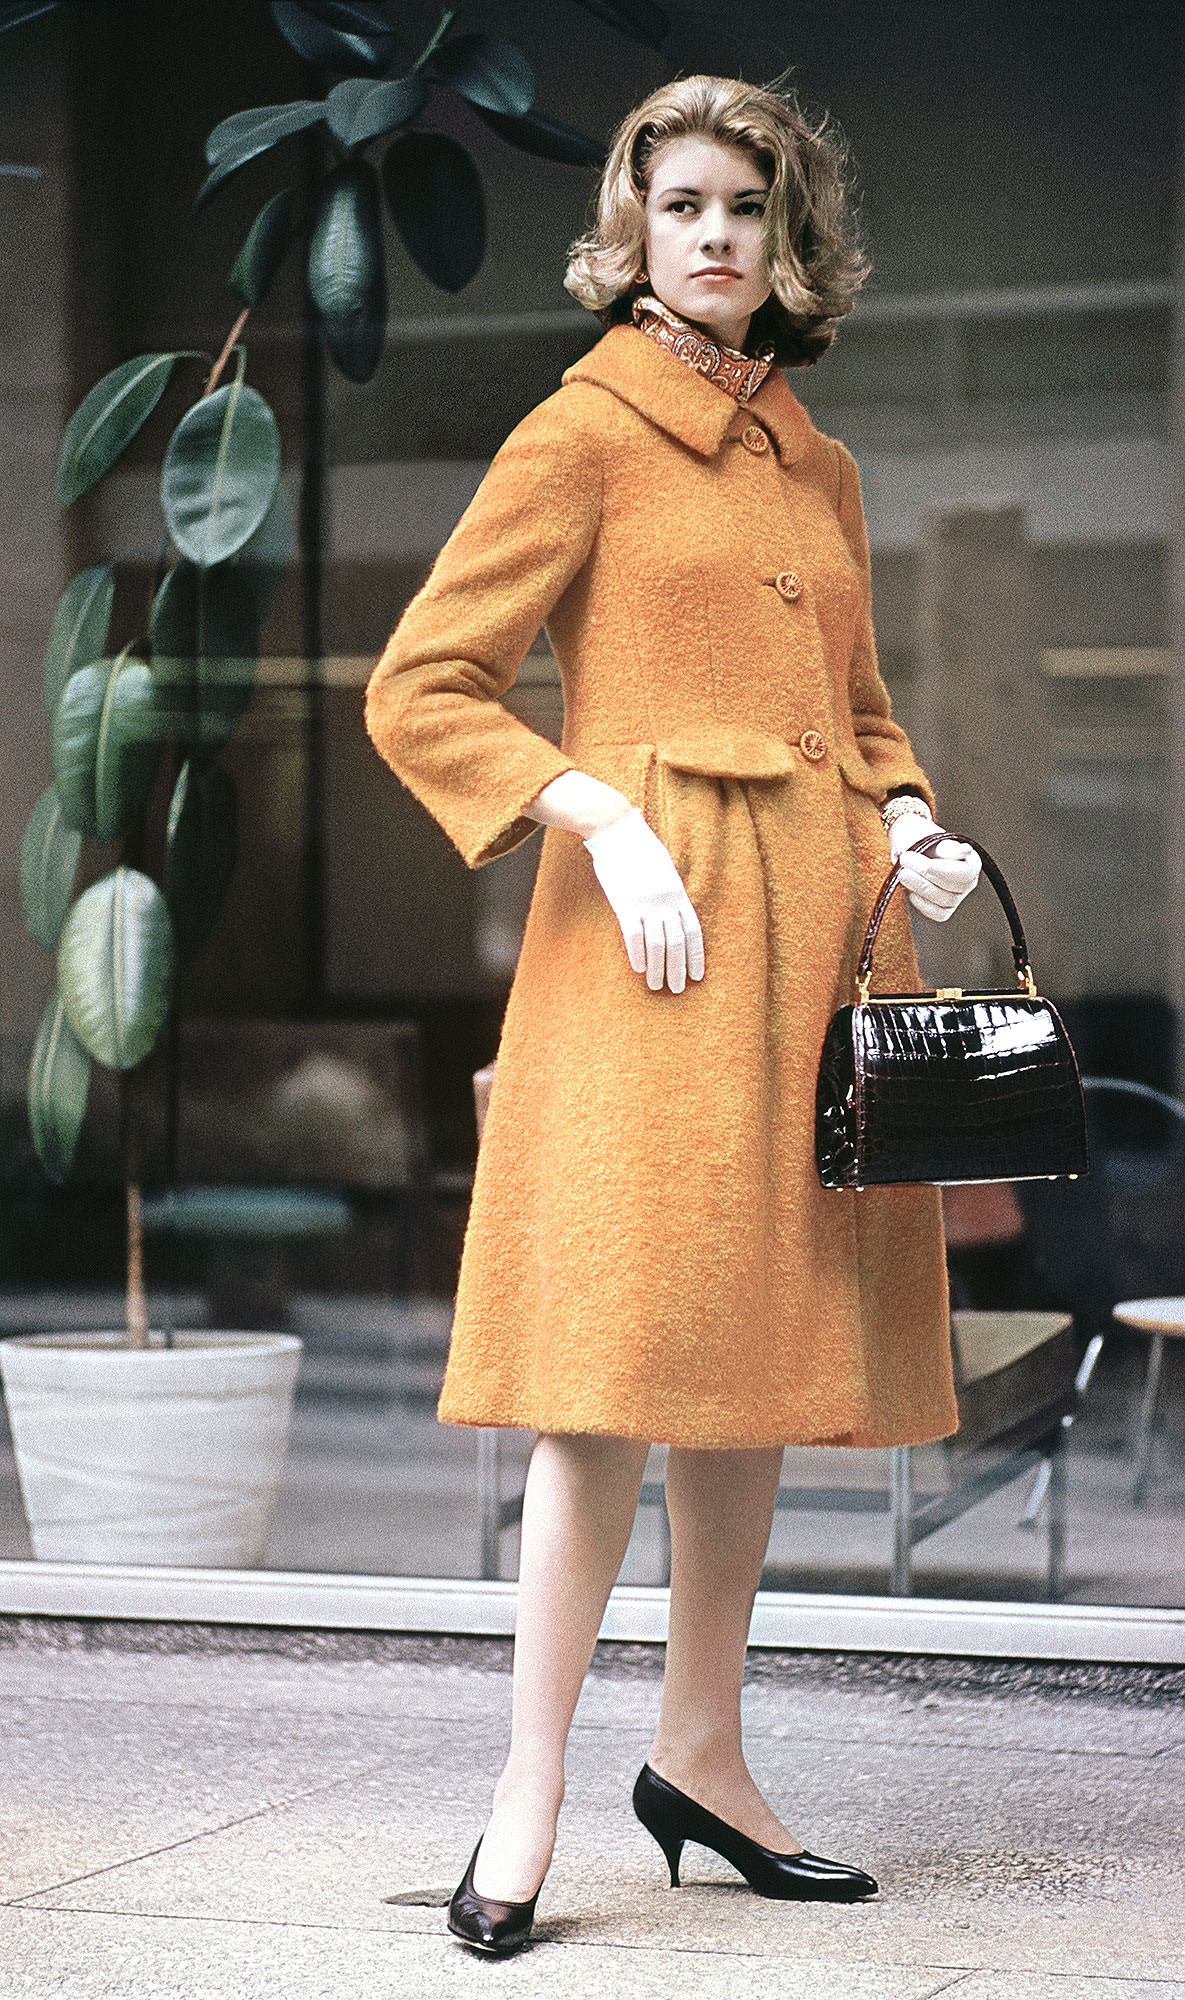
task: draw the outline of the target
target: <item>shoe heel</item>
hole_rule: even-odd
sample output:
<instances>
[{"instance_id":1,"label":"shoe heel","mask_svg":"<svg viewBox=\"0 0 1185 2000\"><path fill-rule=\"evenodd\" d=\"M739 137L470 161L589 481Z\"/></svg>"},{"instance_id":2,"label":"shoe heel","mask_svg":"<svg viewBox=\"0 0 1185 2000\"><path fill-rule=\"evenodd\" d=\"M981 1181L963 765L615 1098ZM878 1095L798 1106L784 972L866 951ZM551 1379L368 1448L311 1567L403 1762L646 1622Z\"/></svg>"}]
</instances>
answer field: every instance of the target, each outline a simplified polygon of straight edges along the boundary
<instances>
[{"instance_id":1,"label":"shoe heel","mask_svg":"<svg viewBox=\"0 0 1185 2000\"><path fill-rule=\"evenodd\" d=\"M642 1823L662 1850L670 1872L670 1887L675 1888L680 1886L679 1874L681 1855L684 1844L684 1837L666 1830L660 1831L639 1813Z\"/></svg>"},{"instance_id":2,"label":"shoe heel","mask_svg":"<svg viewBox=\"0 0 1185 2000\"><path fill-rule=\"evenodd\" d=\"M643 1773L635 1787L633 1803L636 1816L662 1850L670 1872L670 1887L680 1887L679 1872L682 1851L686 1838L669 1824L667 1816L662 1809L662 1802L653 1798L648 1790Z\"/></svg>"},{"instance_id":3,"label":"shoe heel","mask_svg":"<svg viewBox=\"0 0 1185 2000\"><path fill-rule=\"evenodd\" d=\"M682 1851L684 1843L682 1837L674 1836L661 1837L654 1833L655 1838L662 1849L670 1871L670 1887L675 1888L680 1887L679 1872Z\"/></svg>"}]
</instances>

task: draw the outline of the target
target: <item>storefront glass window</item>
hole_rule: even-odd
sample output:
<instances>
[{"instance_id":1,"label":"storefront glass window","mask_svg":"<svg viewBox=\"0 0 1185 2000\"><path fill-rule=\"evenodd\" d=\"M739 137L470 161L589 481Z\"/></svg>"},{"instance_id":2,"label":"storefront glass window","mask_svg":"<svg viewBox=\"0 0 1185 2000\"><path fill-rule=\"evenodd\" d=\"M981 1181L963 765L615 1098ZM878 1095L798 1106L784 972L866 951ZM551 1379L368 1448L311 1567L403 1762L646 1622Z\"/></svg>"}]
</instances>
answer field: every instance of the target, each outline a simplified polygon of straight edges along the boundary
<instances>
[{"instance_id":1,"label":"storefront glass window","mask_svg":"<svg viewBox=\"0 0 1185 2000\"><path fill-rule=\"evenodd\" d=\"M262 10L211 0L184 10L66 0L0 38L0 240L3 246L3 610L0 1335L90 1335L123 1324L128 1129L133 1126L150 1327L179 1339L283 1334L298 1362L292 1429L272 1524L248 1561L268 1570L457 1579L515 1575L515 1509L531 1438L442 1427L434 1419L477 1145L474 1076L494 1059L540 842L474 872L376 756L363 728L362 691L382 645L511 429L599 333L559 285L596 176L516 149L457 94L437 88L425 123L469 150L485 188L489 242L478 271L452 290L433 283L384 221L390 292L384 355L368 381L350 380L325 352L294 253L241 330L245 376L276 416L292 540L261 628L255 692L220 756L237 795L237 861L217 917L184 965L177 1014L127 1088L97 1067L71 1174L55 1186L29 1137L25 1077L54 980L54 955L31 938L21 904L21 838L52 773L40 671L57 605L72 577L114 565L111 651L135 645L174 550L163 535L158 477L169 438L241 310L225 280L259 207L289 186L307 203L337 156L322 128L296 133L193 216L206 135L233 112L324 94L336 79L303 63ZM1079 10L1071 43L1058 10L989 10L932 34L926 18L865 4L857 25L817 17L787 51L783 14L754 1L731 13L729 34L695 19L677 65L763 74L791 55L807 94L839 114L856 158L874 279L826 361L790 386L861 464L883 672L950 826L990 848L1021 904L1040 986L1061 1005L1087 1080L1095 1172L1083 1182L955 1189L945 1203L964 1426L956 1442L912 1454L790 1450L764 1581L769 1590L1097 1603L1179 1607L1185 1582L1178 1464L1185 1372L1185 1128L1179 1048L1185 909L1179 849L1185 744L1172 578L1181 572L1172 193L1179 24L1168 10ZM666 59L590 16L561 37L549 8L488 6L481 24L518 41L537 71L537 108L599 138L667 73ZM68 508L54 488L65 423L94 383L134 355L196 349L108 474ZM986 887L948 928L914 924L927 980L971 989L1008 983L1008 930ZM541 631L507 705L557 743L564 720L558 669ZM162 850L174 765L126 844L91 840L75 887ZM622 1580L661 1584L666 1554L658 1449ZM14 1454L0 1444L0 1558L34 1559ZM159 1499L147 1474L132 1495L124 1559L235 1562L137 1536ZM102 1446L103 1397L84 1391L69 1452ZM929 1531L908 1552L893 1527L906 1504Z\"/></svg>"}]
</instances>

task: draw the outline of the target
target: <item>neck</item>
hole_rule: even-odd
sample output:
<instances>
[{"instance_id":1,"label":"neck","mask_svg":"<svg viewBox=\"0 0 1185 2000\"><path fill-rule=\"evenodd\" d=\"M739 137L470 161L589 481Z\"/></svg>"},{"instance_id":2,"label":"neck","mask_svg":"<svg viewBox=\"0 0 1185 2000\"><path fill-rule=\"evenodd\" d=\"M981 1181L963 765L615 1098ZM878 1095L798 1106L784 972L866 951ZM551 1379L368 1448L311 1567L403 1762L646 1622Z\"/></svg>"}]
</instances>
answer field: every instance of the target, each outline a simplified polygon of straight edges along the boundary
<instances>
[{"instance_id":1,"label":"neck","mask_svg":"<svg viewBox=\"0 0 1185 2000\"><path fill-rule=\"evenodd\" d=\"M749 314L715 322L700 318L693 318L659 299L666 310L706 338L737 352L744 352L751 318ZM651 291L651 296L658 298L658 294Z\"/></svg>"},{"instance_id":2,"label":"neck","mask_svg":"<svg viewBox=\"0 0 1185 2000\"><path fill-rule=\"evenodd\" d=\"M751 315L713 323L703 319L693 319L685 314L680 314L686 323L707 337L738 352L744 352Z\"/></svg>"}]
</instances>

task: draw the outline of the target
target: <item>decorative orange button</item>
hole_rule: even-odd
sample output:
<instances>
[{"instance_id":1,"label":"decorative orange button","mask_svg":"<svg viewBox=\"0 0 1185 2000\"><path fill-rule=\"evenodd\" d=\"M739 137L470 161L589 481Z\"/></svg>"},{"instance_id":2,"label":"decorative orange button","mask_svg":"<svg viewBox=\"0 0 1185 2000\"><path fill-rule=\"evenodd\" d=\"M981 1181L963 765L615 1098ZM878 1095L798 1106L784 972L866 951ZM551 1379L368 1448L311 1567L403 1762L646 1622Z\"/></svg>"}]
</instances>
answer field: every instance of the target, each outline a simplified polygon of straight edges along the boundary
<instances>
[{"instance_id":1,"label":"decorative orange button","mask_svg":"<svg viewBox=\"0 0 1185 2000\"><path fill-rule=\"evenodd\" d=\"M803 732L799 740L800 747L805 757L812 761L819 761L826 753L826 745L825 740L821 733L814 729L808 729Z\"/></svg>"},{"instance_id":2,"label":"decorative orange button","mask_svg":"<svg viewBox=\"0 0 1185 2000\"><path fill-rule=\"evenodd\" d=\"M776 590L786 600L791 602L797 600L802 594L804 586L801 576L793 570L787 570L778 574L774 581Z\"/></svg>"},{"instance_id":3,"label":"decorative orange button","mask_svg":"<svg viewBox=\"0 0 1185 2000\"><path fill-rule=\"evenodd\" d=\"M755 454L761 454L769 450L769 440L767 434L759 425L751 423L747 425L741 434L741 441L745 448Z\"/></svg>"}]
</instances>

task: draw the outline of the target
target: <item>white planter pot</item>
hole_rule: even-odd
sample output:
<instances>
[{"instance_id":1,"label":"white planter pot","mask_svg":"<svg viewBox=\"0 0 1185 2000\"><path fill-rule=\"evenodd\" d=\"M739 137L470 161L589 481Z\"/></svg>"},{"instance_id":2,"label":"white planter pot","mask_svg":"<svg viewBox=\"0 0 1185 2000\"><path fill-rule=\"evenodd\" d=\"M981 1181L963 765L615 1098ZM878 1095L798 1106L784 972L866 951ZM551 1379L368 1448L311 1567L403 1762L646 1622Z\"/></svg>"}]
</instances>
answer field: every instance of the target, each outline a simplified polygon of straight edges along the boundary
<instances>
[{"instance_id":1,"label":"white planter pot","mask_svg":"<svg viewBox=\"0 0 1185 2000\"><path fill-rule=\"evenodd\" d=\"M129 1350L117 1333L29 1335L0 1341L0 1365L34 1554L38 1559L248 1568L262 1562L287 1446L301 1342L289 1334L179 1333L170 1349L158 1335L147 1350Z\"/></svg>"}]
</instances>

